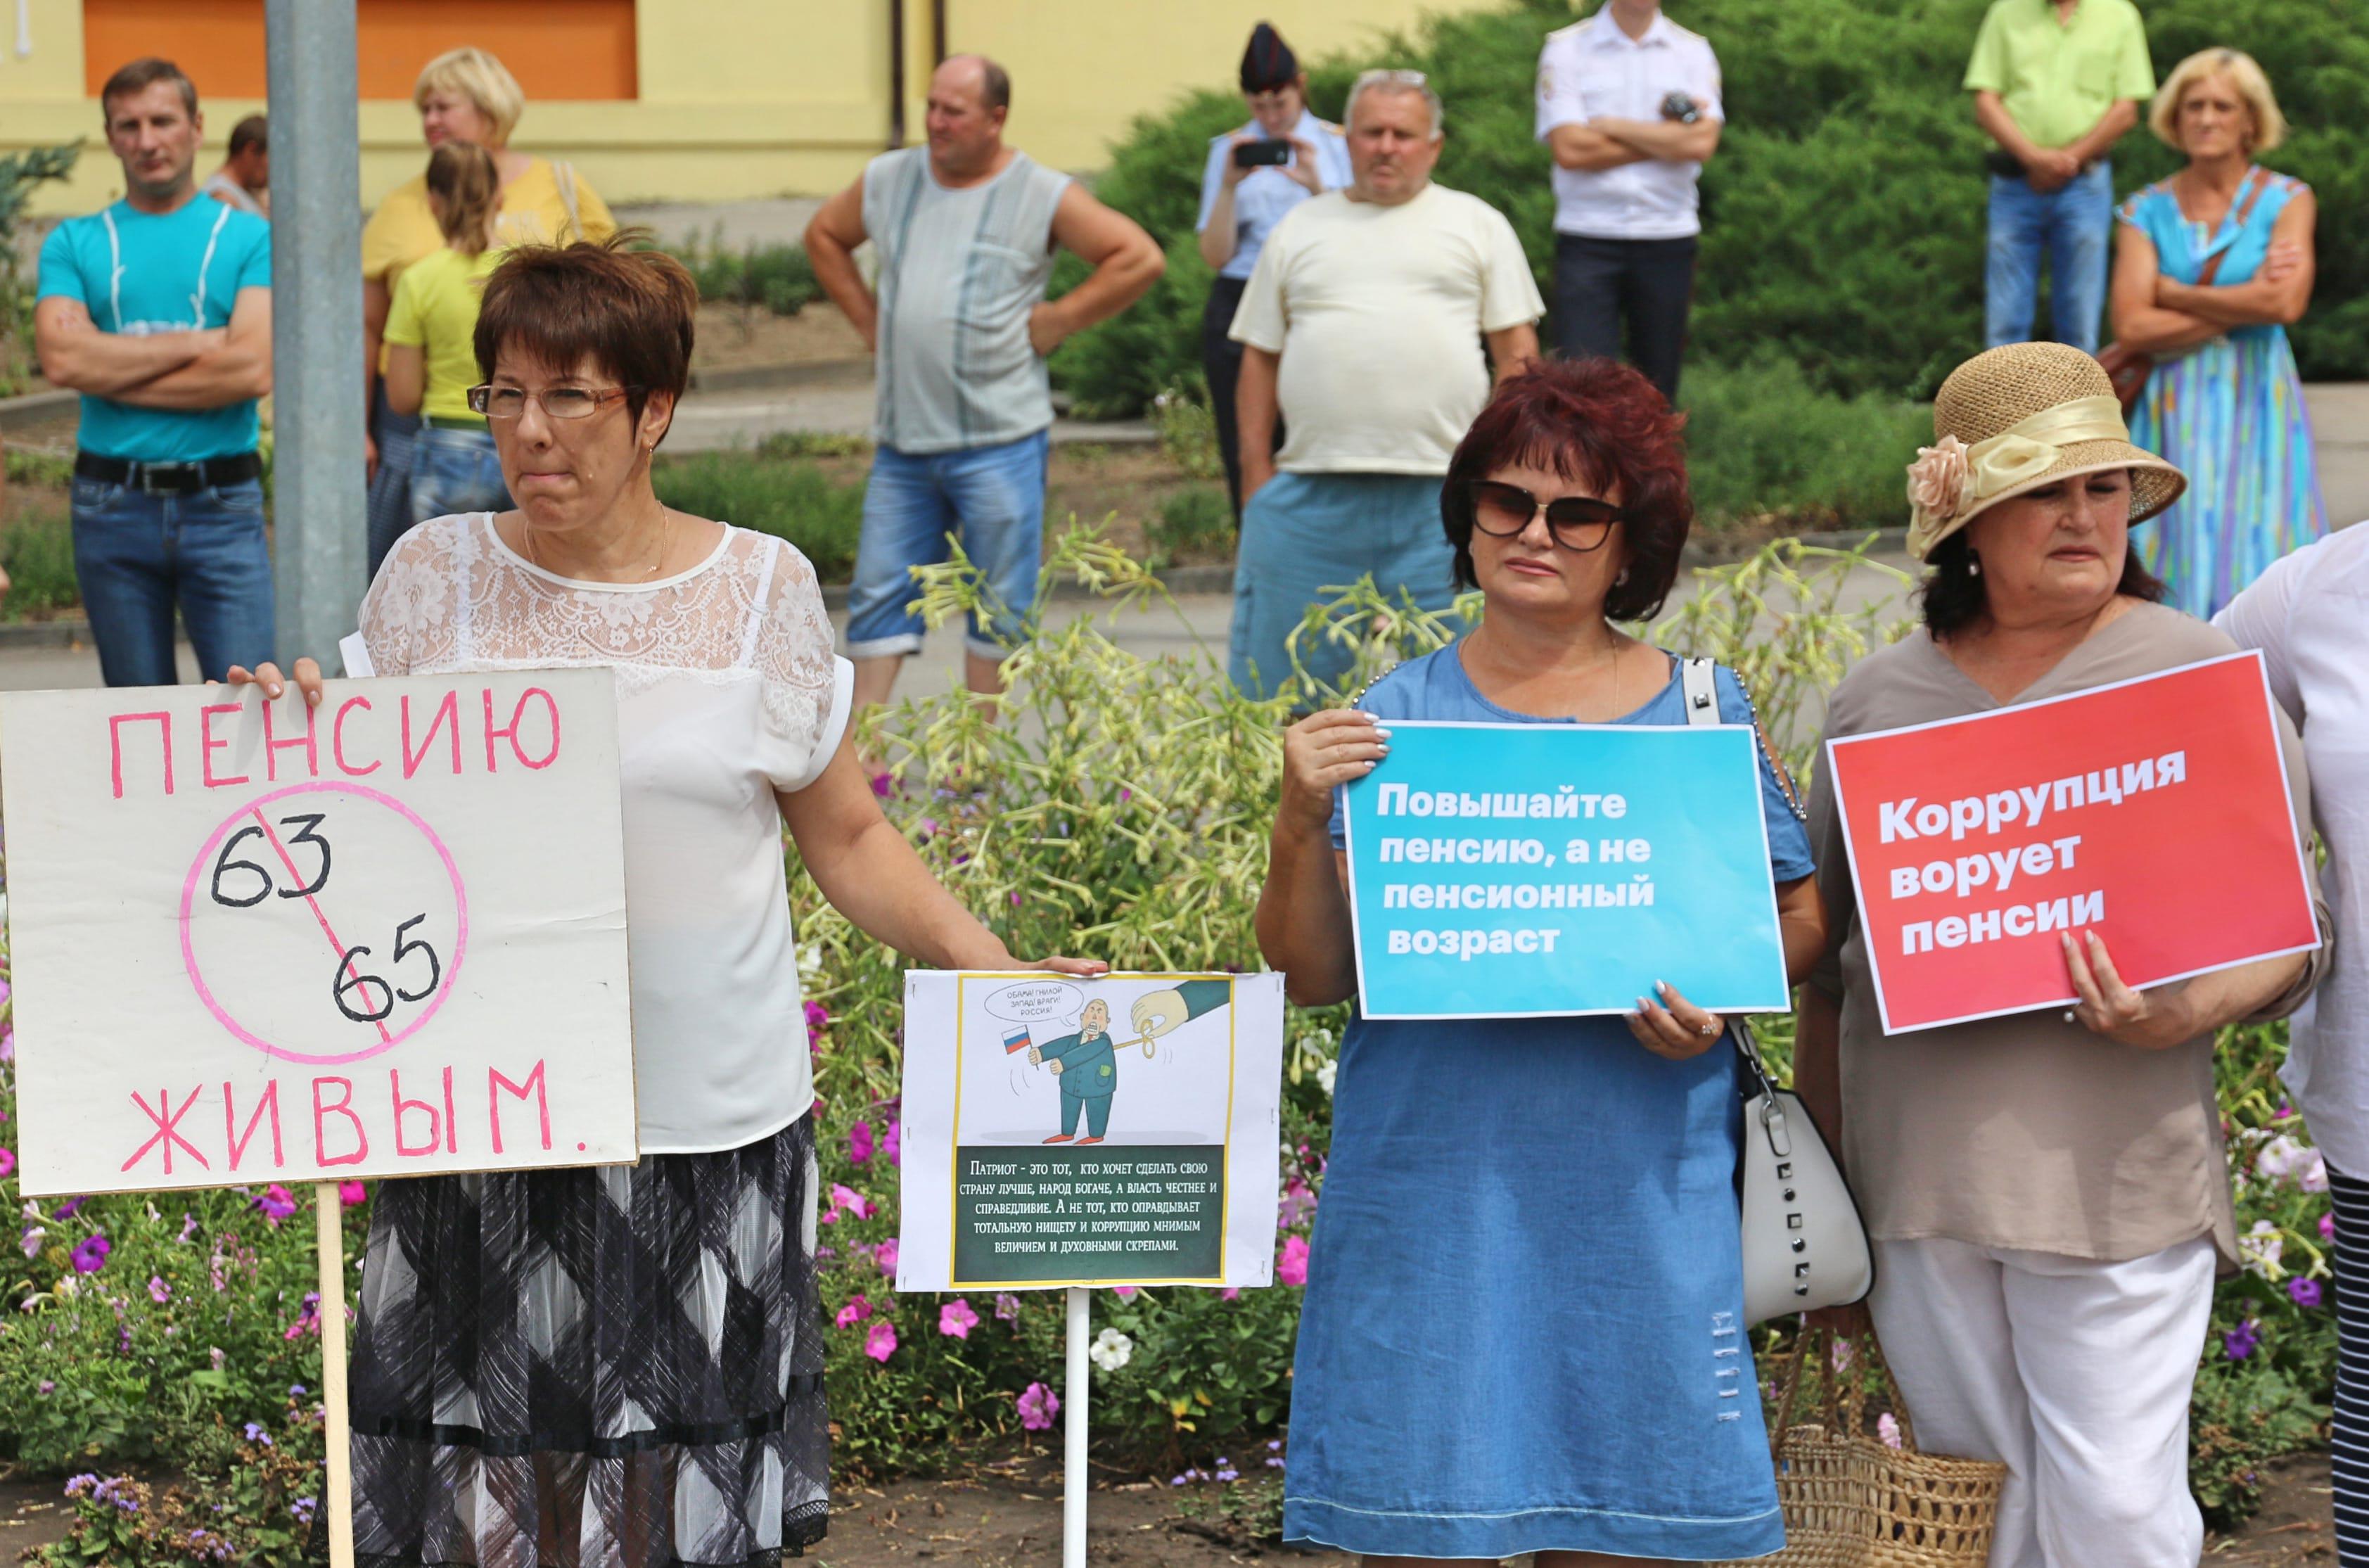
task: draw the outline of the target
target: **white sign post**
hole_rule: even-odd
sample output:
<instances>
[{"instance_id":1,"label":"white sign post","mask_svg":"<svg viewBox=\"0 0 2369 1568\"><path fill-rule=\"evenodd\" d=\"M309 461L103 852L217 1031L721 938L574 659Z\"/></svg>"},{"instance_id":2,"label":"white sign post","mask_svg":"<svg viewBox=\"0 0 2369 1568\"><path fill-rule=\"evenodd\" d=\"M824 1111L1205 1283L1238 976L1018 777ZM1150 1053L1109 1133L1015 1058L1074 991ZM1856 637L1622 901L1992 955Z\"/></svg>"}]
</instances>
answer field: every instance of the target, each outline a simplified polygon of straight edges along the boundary
<instances>
[{"instance_id":1,"label":"white sign post","mask_svg":"<svg viewBox=\"0 0 2369 1568\"><path fill-rule=\"evenodd\" d=\"M633 1162L636 1151L613 681L606 670L554 670L328 683L318 708L248 688L163 688L0 695L0 788L8 853L22 1187L28 1195L162 1190L280 1181L316 1183L333 1557L350 1563L339 1182L365 1178Z\"/></svg>"},{"instance_id":2,"label":"white sign post","mask_svg":"<svg viewBox=\"0 0 2369 1568\"><path fill-rule=\"evenodd\" d=\"M909 971L906 985L898 1291L1067 1289L1064 1568L1084 1568L1086 1530L1089 1288L1106 1285L1261 1288L1272 1283L1278 1192L1283 1000L1281 975L1124 973L1086 979L1047 974Z\"/></svg>"}]
</instances>

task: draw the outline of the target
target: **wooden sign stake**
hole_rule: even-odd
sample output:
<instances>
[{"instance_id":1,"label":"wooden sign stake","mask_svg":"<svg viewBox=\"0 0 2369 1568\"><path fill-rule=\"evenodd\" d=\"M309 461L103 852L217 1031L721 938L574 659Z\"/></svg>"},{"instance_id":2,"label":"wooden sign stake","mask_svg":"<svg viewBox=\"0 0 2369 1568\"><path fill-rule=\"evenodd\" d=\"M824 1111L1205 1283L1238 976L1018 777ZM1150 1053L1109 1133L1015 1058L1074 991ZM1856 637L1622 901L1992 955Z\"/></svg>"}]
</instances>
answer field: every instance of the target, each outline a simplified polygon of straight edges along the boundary
<instances>
[{"instance_id":1,"label":"wooden sign stake","mask_svg":"<svg viewBox=\"0 0 2369 1568\"><path fill-rule=\"evenodd\" d=\"M332 1568L354 1568L354 1557L342 1236L342 1202L338 1183L315 1184L317 1252L319 1267L318 1305L323 1362L322 1389L326 1416L326 1492L329 1561Z\"/></svg>"}]
</instances>

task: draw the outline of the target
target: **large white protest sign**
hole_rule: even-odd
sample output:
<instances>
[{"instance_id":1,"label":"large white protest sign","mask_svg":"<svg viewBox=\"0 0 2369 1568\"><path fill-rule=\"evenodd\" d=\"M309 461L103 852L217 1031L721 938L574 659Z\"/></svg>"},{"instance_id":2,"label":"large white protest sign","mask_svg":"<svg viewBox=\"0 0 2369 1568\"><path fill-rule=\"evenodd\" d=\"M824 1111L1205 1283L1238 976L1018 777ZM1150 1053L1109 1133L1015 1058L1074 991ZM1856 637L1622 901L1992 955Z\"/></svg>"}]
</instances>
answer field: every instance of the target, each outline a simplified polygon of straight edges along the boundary
<instances>
[{"instance_id":1,"label":"large white protest sign","mask_svg":"<svg viewBox=\"0 0 2369 1568\"><path fill-rule=\"evenodd\" d=\"M1276 1246L1283 1008L1281 975L1115 974L1090 980L1048 974L915 971L907 973L898 1289L921 1290L1164 1284L1250 1287L1271 1284Z\"/></svg>"},{"instance_id":2,"label":"large white protest sign","mask_svg":"<svg viewBox=\"0 0 2369 1568\"><path fill-rule=\"evenodd\" d=\"M609 671L580 670L334 682L309 713L292 688L276 704L251 687L17 693L0 697L0 811L5 811L18 1061L21 1184L29 1195L139 1190L632 1162L636 1155L613 684Z\"/></svg>"}]
</instances>

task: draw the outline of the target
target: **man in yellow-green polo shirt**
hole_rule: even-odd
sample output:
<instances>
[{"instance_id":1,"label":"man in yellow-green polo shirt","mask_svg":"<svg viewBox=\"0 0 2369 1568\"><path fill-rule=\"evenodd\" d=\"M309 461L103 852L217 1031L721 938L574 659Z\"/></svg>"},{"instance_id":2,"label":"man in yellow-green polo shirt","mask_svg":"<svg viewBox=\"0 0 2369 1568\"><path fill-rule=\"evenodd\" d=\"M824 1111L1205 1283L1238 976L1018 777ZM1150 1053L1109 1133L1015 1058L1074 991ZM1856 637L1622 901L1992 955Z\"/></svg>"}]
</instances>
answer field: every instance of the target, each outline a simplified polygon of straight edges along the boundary
<instances>
[{"instance_id":1,"label":"man in yellow-green polo shirt","mask_svg":"<svg viewBox=\"0 0 2369 1568\"><path fill-rule=\"evenodd\" d=\"M2108 282L2113 195L2110 153L2116 141L2137 123L2139 104L2154 95L2155 82L2139 11L2131 0L1994 0L1981 27L1963 85L1974 94L1976 120L1998 146L1991 155L1985 326L1989 346L2029 340L2032 337L2042 257L2048 258L2054 339L2095 352Z\"/></svg>"}]
</instances>

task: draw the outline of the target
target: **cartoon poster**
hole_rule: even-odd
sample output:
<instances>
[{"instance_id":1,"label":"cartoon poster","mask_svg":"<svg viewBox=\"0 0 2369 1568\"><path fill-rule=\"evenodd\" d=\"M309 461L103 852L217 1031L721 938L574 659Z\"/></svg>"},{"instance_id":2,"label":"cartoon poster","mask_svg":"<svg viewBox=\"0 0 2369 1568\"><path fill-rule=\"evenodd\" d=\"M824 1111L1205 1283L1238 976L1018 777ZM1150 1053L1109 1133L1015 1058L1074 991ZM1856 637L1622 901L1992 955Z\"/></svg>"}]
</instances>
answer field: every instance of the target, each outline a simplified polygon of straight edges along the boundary
<instances>
[{"instance_id":1,"label":"cartoon poster","mask_svg":"<svg viewBox=\"0 0 2369 1568\"><path fill-rule=\"evenodd\" d=\"M1167 1284L1248 1287L1271 1283L1278 1167L1283 1002L1280 975L1116 974L1089 980L1042 974L914 971L907 975L899 1290L1049 1288L1069 1285Z\"/></svg>"},{"instance_id":2,"label":"cartoon poster","mask_svg":"<svg viewBox=\"0 0 2369 1568\"><path fill-rule=\"evenodd\" d=\"M20 1184L26 1195L150 1190L634 1162L636 1149L614 692L610 671L585 670L330 682L315 710L291 691L274 704L251 686L10 693L0 704L18 1063Z\"/></svg>"}]
</instances>

